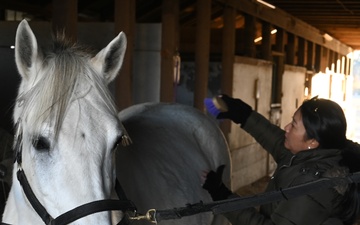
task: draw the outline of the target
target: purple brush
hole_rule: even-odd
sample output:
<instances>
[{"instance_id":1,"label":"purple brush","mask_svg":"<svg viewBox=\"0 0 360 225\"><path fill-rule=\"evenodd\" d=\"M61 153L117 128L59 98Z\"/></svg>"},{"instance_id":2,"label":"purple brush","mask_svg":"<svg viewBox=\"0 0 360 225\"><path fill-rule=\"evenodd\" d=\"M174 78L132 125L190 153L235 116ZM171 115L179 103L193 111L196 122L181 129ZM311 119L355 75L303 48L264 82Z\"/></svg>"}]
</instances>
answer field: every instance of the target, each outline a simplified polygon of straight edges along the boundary
<instances>
[{"instance_id":1,"label":"purple brush","mask_svg":"<svg viewBox=\"0 0 360 225\"><path fill-rule=\"evenodd\" d=\"M206 98L205 97L204 102L207 112L215 117L216 117L220 114L219 113L228 111L228 109L226 103L220 98L222 97L216 96L218 97L210 98Z\"/></svg>"}]
</instances>

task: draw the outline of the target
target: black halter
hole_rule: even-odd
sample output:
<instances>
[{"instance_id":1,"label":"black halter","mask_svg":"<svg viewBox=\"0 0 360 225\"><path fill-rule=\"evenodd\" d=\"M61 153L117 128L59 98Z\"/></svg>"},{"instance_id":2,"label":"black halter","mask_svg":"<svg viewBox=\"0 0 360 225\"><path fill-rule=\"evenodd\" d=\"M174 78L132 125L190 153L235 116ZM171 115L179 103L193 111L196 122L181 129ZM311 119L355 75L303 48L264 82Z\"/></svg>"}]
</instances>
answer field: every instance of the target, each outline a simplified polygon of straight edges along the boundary
<instances>
[{"instance_id":1,"label":"black halter","mask_svg":"<svg viewBox=\"0 0 360 225\"><path fill-rule=\"evenodd\" d=\"M115 187L119 200L108 199L104 200L100 200L84 204L69 211L61 215L54 219L47 211L39 201L36 197L31 188L29 184L25 175L24 171L20 168L17 173L17 177L20 183L27 198L31 204L34 209L42 219L46 225L65 225L70 223L76 220L91 214L104 211L118 210L127 211L136 211L136 207L131 201L127 199L117 179ZM119 225L128 224L128 219L125 213L123 219L117 224Z\"/></svg>"},{"instance_id":2,"label":"black halter","mask_svg":"<svg viewBox=\"0 0 360 225\"><path fill-rule=\"evenodd\" d=\"M15 145L16 155L15 159L18 164L19 168L17 172L17 177L21 185L26 196L33 208L42 219L46 225L65 225L77 220L88 215L99 212L116 210L137 212L134 203L128 200L120 184L116 178L115 190L119 198L119 200L110 199L100 200L84 204L64 213L56 218L53 218L39 201L32 190L30 185L23 170L21 166L22 161L21 152L21 148L19 140ZM124 217L117 225L122 225L129 224L129 218L125 212ZM6 225L4 222L2 225Z\"/></svg>"}]
</instances>

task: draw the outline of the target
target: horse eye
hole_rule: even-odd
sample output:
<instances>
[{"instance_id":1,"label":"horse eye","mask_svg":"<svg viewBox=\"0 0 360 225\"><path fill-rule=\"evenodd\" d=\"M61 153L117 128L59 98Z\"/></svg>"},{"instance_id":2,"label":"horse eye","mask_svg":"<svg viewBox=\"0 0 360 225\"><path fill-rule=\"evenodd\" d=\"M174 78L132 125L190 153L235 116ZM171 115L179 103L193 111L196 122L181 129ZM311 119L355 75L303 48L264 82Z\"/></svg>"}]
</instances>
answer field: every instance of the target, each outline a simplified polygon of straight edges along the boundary
<instances>
[{"instance_id":1,"label":"horse eye","mask_svg":"<svg viewBox=\"0 0 360 225\"><path fill-rule=\"evenodd\" d=\"M119 145L121 142L121 137L117 138L113 146L112 150L116 150Z\"/></svg>"},{"instance_id":2,"label":"horse eye","mask_svg":"<svg viewBox=\"0 0 360 225\"><path fill-rule=\"evenodd\" d=\"M50 149L50 143L48 139L44 137L41 136L36 139L33 139L32 144L35 149L39 151L49 151Z\"/></svg>"}]
</instances>

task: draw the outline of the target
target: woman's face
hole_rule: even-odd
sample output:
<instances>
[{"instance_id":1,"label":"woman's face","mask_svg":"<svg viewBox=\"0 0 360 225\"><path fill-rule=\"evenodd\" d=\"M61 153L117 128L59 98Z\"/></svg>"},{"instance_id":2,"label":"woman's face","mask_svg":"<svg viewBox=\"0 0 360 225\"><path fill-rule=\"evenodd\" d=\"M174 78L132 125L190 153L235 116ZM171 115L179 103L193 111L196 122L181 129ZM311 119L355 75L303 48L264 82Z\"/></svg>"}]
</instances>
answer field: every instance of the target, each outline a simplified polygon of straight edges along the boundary
<instances>
[{"instance_id":1,"label":"woman's face","mask_svg":"<svg viewBox=\"0 0 360 225\"><path fill-rule=\"evenodd\" d=\"M302 121L302 115L300 110L297 110L294 115L292 121L292 122L285 126L285 142L284 144L286 148L290 150L293 154L295 154L301 151L312 149L318 147L318 142L314 139L308 139L306 140L307 137L305 128Z\"/></svg>"}]
</instances>

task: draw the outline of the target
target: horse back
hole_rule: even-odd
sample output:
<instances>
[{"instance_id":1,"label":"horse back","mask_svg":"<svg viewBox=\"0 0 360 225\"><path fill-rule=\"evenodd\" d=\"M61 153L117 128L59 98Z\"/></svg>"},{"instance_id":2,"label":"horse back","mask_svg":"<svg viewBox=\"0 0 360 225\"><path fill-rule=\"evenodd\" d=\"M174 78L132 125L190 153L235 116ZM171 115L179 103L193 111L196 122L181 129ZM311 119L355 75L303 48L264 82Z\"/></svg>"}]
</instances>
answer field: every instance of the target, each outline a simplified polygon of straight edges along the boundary
<instances>
[{"instance_id":1,"label":"horse back","mask_svg":"<svg viewBox=\"0 0 360 225\"><path fill-rule=\"evenodd\" d=\"M129 199L131 199L142 213L151 208L160 209L165 209L184 206L189 203L204 202L212 202L211 197L201 186L202 181L200 176L202 171L215 170L218 166L223 164L227 165L224 175L224 182L229 183L230 162L227 142L218 126L214 120L195 108L179 104L157 103L144 103L127 108L119 113L119 117L131 137L133 144L117 152L117 171L119 179ZM210 224L212 217L208 212L197 216L194 223L194 218L185 218L180 221L172 221L170 224Z\"/></svg>"}]
</instances>

